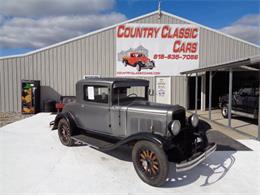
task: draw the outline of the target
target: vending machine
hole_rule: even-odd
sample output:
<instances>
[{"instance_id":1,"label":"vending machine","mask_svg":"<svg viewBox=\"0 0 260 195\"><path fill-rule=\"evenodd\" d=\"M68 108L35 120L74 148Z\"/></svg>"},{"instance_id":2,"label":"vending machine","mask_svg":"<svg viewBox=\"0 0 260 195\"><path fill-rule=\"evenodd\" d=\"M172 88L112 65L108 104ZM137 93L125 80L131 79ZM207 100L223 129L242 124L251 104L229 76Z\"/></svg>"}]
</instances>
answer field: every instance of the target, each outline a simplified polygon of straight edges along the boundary
<instances>
[{"instance_id":1,"label":"vending machine","mask_svg":"<svg viewBox=\"0 0 260 195\"><path fill-rule=\"evenodd\" d=\"M35 114L39 112L40 110L40 81L38 80L22 80L21 83L21 101L22 111L20 111L24 114Z\"/></svg>"}]
</instances>

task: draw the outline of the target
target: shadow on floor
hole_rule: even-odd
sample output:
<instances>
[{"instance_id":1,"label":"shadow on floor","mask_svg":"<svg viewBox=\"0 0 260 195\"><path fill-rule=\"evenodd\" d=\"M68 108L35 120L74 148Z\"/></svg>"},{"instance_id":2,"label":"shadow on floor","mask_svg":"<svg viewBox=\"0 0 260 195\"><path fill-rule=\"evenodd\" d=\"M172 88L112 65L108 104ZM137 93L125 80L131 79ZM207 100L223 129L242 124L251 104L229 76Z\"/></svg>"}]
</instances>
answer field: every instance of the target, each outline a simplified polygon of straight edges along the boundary
<instances>
[{"instance_id":1,"label":"shadow on floor","mask_svg":"<svg viewBox=\"0 0 260 195\"><path fill-rule=\"evenodd\" d=\"M175 164L171 163L169 177L166 183L163 187L167 188L172 187L179 187L191 184L198 180L201 176L205 176L204 177L200 178L204 180L201 186L208 186L213 184L217 182L223 178L228 172L234 164L235 162L235 157L232 155L236 152L232 151L228 151L230 152L216 152L213 154L201 164L188 171L182 172L177 172L176 173Z\"/></svg>"},{"instance_id":2,"label":"shadow on floor","mask_svg":"<svg viewBox=\"0 0 260 195\"><path fill-rule=\"evenodd\" d=\"M252 119L240 116L234 115L232 115L232 118L235 119L240 120L249 124L259 125L258 124L258 120L256 119Z\"/></svg>"},{"instance_id":3,"label":"shadow on floor","mask_svg":"<svg viewBox=\"0 0 260 195\"><path fill-rule=\"evenodd\" d=\"M181 172L176 172L176 168L174 163L170 163L169 176L166 183L163 187L166 188L174 188L183 186L188 185L197 181L198 179L203 180L201 186L206 186L211 185L217 182L223 178L233 166L236 160L233 154L239 151L252 151L252 150L239 142L225 135L218 131L214 130L208 130L209 126L206 124L204 124L204 127L207 132L208 138L210 142L215 142L217 145L217 151L210 156L203 162L189 171ZM103 153L123 161L132 162L131 155L133 149L129 146L123 146L115 150L104 152Z\"/></svg>"},{"instance_id":4,"label":"shadow on floor","mask_svg":"<svg viewBox=\"0 0 260 195\"><path fill-rule=\"evenodd\" d=\"M220 132L216 130L209 130L207 133L208 138L209 142L215 142L217 145L217 151L252 151L252 149L251 149L239 142L235 140L228 136L227 136Z\"/></svg>"},{"instance_id":5,"label":"shadow on floor","mask_svg":"<svg viewBox=\"0 0 260 195\"><path fill-rule=\"evenodd\" d=\"M214 153L203 162L199 165L188 171L182 172L176 172L176 168L174 163L170 163L169 172L169 176L164 186L161 187L168 188L174 188L184 186L193 183L197 180L203 176L204 181L200 186L206 186L211 185L217 182L223 178L231 168L235 162L235 157L232 155L237 152L234 149L233 151L217 152ZM124 161L132 162L131 155L131 147L123 147L114 151L106 152L104 153Z\"/></svg>"}]
</instances>

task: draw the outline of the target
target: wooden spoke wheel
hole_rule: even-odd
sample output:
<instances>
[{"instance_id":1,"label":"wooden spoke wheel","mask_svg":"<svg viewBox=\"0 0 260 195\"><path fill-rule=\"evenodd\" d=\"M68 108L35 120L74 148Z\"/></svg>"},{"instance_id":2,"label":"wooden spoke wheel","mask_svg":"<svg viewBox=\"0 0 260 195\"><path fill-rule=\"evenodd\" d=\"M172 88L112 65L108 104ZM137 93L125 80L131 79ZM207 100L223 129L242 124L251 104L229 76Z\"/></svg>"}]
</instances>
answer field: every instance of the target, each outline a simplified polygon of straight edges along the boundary
<instances>
[{"instance_id":1,"label":"wooden spoke wheel","mask_svg":"<svg viewBox=\"0 0 260 195\"><path fill-rule=\"evenodd\" d=\"M134 167L137 173L142 180L148 184L154 186L160 186L166 181L168 174L168 168L169 166L167 157L163 149L159 146L151 142L147 141L140 141L135 144L135 145L132 152L132 156Z\"/></svg>"},{"instance_id":2,"label":"wooden spoke wheel","mask_svg":"<svg viewBox=\"0 0 260 195\"><path fill-rule=\"evenodd\" d=\"M159 171L159 163L157 158L154 152L149 150L143 149L142 148L139 152L139 161L140 165L139 165L143 170L144 173L148 176L154 176L158 175Z\"/></svg>"},{"instance_id":3,"label":"wooden spoke wheel","mask_svg":"<svg viewBox=\"0 0 260 195\"><path fill-rule=\"evenodd\" d=\"M72 132L72 130L69 123L64 119L61 119L58 124L58 132L59 138L62 144L66 146L72 146L74 142L73 141L71 138Z\"/></svg>"}]
</instances>

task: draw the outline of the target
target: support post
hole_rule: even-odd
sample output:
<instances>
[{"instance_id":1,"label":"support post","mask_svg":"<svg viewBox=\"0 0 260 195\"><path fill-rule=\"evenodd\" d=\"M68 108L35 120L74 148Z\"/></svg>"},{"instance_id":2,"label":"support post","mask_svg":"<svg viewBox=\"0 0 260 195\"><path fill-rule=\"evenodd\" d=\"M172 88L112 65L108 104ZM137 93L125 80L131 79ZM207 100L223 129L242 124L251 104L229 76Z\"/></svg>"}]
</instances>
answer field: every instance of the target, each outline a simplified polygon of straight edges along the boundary
<instances>
[{"instance_id":1,"label":"support post","mask_svg":"<svg viewBox=\"0 0 260 195\"><path fill-rule=\"evenodd\" d=\"M228 126L231 127L231 118L232 102L232 87L233 83L232 85L233 77L233 71L231 67L229 70L229 94L228 109Z\"/></svg>"},{"instance_id":2,"label":"support post","mask_svg":"<svg viewBox=\"0 0 260 195\"><path fill-rule=\"evenodd\" d=\"M210 71L209 74L209 109L208 107L209 115L209 120L211 120L211 113L212 99L212 71Z\"/></svg>"},{"instance_id":3,"label":"support post","mask_svg":"<svg viewBox=\"0 0 260 195\"><path fill-rule=\"evenodd\" d=\"M196 73L195 84L195 112L197 115L197 109L198 95L198 73Z\"/></svg>"},{"instance_id":4,"label":"support post","mask_svg":"<svg viewBox=\"0 0 260 195\"><path fill-rule=\"evenodd\" d=\"M206 74L203 74L201 77L201 110L204 111L205 111L206 107Z\"/></svg>"}]
</instances>

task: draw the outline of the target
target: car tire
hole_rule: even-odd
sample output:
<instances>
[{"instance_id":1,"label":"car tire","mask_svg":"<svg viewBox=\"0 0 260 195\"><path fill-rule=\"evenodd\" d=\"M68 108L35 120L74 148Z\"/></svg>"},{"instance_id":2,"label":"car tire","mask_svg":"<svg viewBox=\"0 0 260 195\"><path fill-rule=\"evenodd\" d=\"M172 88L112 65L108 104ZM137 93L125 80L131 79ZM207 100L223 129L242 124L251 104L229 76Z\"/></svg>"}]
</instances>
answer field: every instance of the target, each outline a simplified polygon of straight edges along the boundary
<instances>
[{"instance_id":1,"label":"car tire","mask_svg":"<svg viewBox=\"0 0 260 195\"><path fill-rule=\"evenodd\" d=\"M62 144L66 146L70 146L74 145L74 141L71 138L72 133L72 129L70 125L67 121L67 120L63 118L61 119L60 120L58 124L58 132L59 138Z\"/></svg>"},{"instance_id":2,"label":"car tire","mask_svg":"<svg viewBox=\"0 0 260 195\"><path fill-rule=\"evenodd\" d=\"M221 109L221 113L224 118L228 118L228 105L226 104L224 104Z\"/></svg>"},{"instance_id":3,"label":"car tire","mask_svg":"<svg viewBox=\"0 0 260 195\"><path fill-rule=\"evenodd\" d=\"M139 62L136 66L137 71L141 72L139 71L141 71L141 64Z\"/></svg>"},{"instance_id":4,"label":"car tire","mask_svg":"<svg viewBox=\"0 0 260 195\"><path fill-rule=\"evenodd\" d=\"M155 65L153 61L150 63L152 63L152 67L149 69L152 70L155 66Z\"/></svg>"},{"instance_id":5,"label":"car tire","mask_svg":"<svg viewBox=\"0 0 260 195\"><path fill-rule=\"evenodd\" d=\"M123 63L126 68L128 64L126 60L124 60Z\"/></svg>"},{"instance_id":6,"label":"car tire","mask_svg":"<svg viewBox=\"0 0 260 195\"><path fill-rule=\"evenodd\" d=\"M132 158L134 167L139 177L146 183L152 186L156 186L156 187L160 186L164 184L167 178L169 169L169 164L168 159L163 149L157 145L151 142L147 141L138 141L134 146L132 152Z\"/></svg>"}]
</instances>

